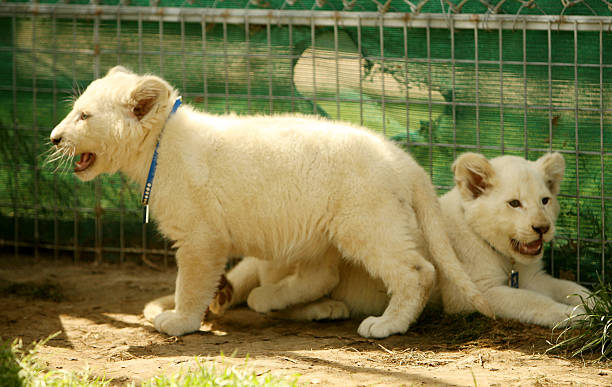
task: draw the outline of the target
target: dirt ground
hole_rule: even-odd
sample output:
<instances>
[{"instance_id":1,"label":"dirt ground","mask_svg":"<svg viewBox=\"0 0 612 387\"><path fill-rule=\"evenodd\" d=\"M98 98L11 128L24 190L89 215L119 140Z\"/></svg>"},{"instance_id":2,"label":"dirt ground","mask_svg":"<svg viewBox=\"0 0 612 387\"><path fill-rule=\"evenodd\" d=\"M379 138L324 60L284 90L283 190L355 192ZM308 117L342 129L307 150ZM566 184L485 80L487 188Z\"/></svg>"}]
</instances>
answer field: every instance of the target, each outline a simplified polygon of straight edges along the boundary
<instances>
[{"instance_id":1,"label":"dirt ground","mask_svg":"<svg viewBox=\"0 0 612 387\"><path fill-rule=\"evenodd\" d=\"M39 340L59 331L59 335L44 346L40 356L51 369L81 369L88 366L93 374L112 378L117 385L130 381L138 382L163 373L173 373L195 364L197 358L227 365L246 363L259 374L289 375L300 374L299 383L346 386L377 385L448 385L509 386L612 385L612 363L594 363L587 360L571 360L544 354L552 335L548 329L506 321L494 321L478 316L440 316L436 310L425 311L423 318L406 334L379 340L364 339L356 334L359 321L298 323L276 320L243 308L231 310L222 318L202 327L200 332L178 338L161 335L143 319L142 310L147 300L172 292L176 271L161 272L133 264L115 265L72 264L59 262L33 263L1 258L0 263L0 336L5 340L20 337L26 342Z\"/></svg>"}]
</instances>

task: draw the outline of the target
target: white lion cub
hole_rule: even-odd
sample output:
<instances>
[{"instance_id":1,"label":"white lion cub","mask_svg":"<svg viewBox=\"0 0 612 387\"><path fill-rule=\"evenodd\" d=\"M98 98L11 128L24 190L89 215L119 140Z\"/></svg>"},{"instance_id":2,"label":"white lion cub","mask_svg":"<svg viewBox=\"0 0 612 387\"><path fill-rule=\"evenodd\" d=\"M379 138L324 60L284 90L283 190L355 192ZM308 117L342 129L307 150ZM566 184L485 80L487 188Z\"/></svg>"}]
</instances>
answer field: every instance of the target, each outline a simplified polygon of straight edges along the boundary
<instances>
[{"instance_id":1,"label":"white lion cub","mask_svg":"<svg viewBox=\"0 0 612 387\"><path fill-rule=\"evenodd\" d=\"M441 204L453 245L458 256L466 270L490 303L496 316L551 327L566 320L569 316L578 314L575 307L580 304L580 296L587 298L589 291L575 282L553 278L542 269L543 243L551 241L555 232L555 224L559 211L558 195L565 168L564 158L558 153L546 154L533 163L517 156L503 156L488 160L480 154L467 153L459 157L453 165L456 187L441 198ZM441 289L445 307L449 312L466 312L474 310L455 290L453 285L442 279Z\"/></svg>"},{"instance_id":2,"label":"white lion cub","mask_svg":"<svg viewBox=\"0 0 612 387\"><path fill-rule=\"evenodd\" d=\"M550 327L571 322L567 318L578 313L580 297L586 298L589 293L587 289L573 282L554 278L542 270L543 243L550 241L555 233L555 223L559 210L557 197L565 166L564 158L558 153L548 154L533 162L514 156L504 156L488 160L480 154L466 153L459 157L453 165L456 187L440 199L445 228L463 267L485 296L496 316ZM349 314L356 315L382 313L388 301L383 283L373 279L362 269L348 263L341 263L340 280L328 297L315 302L286 309L280 315L288 318L309 320L343 318ZM273 266L248 257L228 273L228 280L234 287L234 295L231 304L237 304L245 300L253 288L262 283L278 282L294 269L290 267ZM441 294L444 308L449 313L474 311L474 307L454 285L443 277L439 277L437 292Z\"/></svg>"},{"instance_id":3,"label":"white lion cub","mask_svg":"<svg viewBox=\"0 0 612 387\"><path fill-rule=\"evenodd\" d=\"M261 312L317 300L339 284L338 260L355 263L383 282L390 296L382 316L365 318L358 331L365 337L382 337L406 331L422 311L434 282L434 266L420 253L419 246L425 242L435 263L443 268L442 273L482 311L488 313L487 304L460 266L445 233L434 190L427 174L410 156L380 136L358 127L318 118L293 115L261 116L213 115L197 111L189 106L178 106L178 93L165 81L155 76L136 74L117 66L104 77L93 82L75 102L72 111L51 133L51 142L67 156L81 155L74 172L81 180L90 180L100 174L120 171L139 184L162 233L175 242L178 273L176 282L175 309L162 312L153 319L156 329L171 335L180 335L198 330L206 308L213 298L217 284L229 256L248 255L268 260L274 265L294 264L297 269L278 286L261 288L250 296Z\"/></svg>"}]
</instances>

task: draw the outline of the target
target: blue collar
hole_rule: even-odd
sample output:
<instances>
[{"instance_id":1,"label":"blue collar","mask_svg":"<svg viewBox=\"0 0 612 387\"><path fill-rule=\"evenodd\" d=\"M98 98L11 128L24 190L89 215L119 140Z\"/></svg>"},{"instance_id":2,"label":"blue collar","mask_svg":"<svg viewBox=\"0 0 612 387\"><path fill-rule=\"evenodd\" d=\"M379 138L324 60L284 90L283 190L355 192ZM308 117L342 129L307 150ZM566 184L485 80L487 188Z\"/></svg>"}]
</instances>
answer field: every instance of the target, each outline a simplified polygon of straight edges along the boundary
<instances>
[{"instance_id":1,"label":"blue collar","mask_svg":"<svg viewBox=\"0 0 612 387\"><path fill-rule=\"evenodd\" d=\"M154 151L147 178L142 198L142 203L144 207L143 220L145 224L149 222L149 205L148 205L152 187L153 182L157 165L158 150L159 144L159 138L161 138L161 131ZM172 115L176 112L182 101L180 95L176 100L168 117L162 128L162 133L165 125Z\"/></svg>"}]
</instances>

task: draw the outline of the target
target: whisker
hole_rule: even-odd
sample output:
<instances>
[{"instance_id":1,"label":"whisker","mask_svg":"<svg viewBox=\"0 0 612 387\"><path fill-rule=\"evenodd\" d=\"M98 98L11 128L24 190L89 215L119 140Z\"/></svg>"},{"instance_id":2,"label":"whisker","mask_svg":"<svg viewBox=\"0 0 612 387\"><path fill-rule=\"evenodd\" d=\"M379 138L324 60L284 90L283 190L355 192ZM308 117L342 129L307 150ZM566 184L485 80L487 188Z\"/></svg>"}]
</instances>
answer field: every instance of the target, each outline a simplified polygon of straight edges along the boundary
<instances>
[{"instance_id":1,"label":"whisker","mask_svg":"<svg viewBox=\"0 0 612 387\"><path fill-rule=\"evenodd\" d=\"M53 173L58 173L69 172L76 156L76 146L72 143L68 142L64 142L59 146L51 146L48 150L42 154L47 157L45 159L45 164L56 163Z\"/></svg>"},{"instance_id":2,"label":"whisker","mask_svg":"<svg viewBox=\"0 0 612 387\"><path fill-rule=\"evenodd\" d=\"M74 103L74 102L76 99L74 95L69 95L62 99L62 102L68 105L72 106Z\"/></svg>"},{"instance_id":3,"label":"whisker","mask_svg":"<svg viewBox=\"0 0 612 387\"><path fill-rule=\"evenodd\" d=\"M41 152L38 157L49 157L49 155L55 152L55 151L51 146L44 151Z\"/></svg>"},{"instance_id":4,"label":"whisker","mask_svg":"<svg viewBox=\"0 0 612 387\"><path fill-rule=\"evenodd\" d=\"M45 164L49 164L61 159L64 157L64 154L60 153L54 153L50 155L46 158Z\"/></svg>"},{"instance_id":5,"label":"whisker","mask_svg":"<svg viewBox=\"0 0 612 387\"><path fill-rule=\"evenodd\" d=\"M69 172L70 167L72 163L74 157L69 155L64 154L57 166L56 169L56 173L57 171L64 172Z\"/></svg>"}]
</instances>

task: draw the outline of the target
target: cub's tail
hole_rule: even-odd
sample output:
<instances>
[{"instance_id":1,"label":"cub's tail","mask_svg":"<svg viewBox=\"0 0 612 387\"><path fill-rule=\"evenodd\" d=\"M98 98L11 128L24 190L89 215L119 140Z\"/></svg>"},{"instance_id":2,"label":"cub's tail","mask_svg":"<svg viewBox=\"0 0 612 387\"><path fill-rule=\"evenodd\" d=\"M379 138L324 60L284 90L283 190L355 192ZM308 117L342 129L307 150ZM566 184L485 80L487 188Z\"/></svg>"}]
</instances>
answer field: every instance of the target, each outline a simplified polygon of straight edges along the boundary
<instances>
[{"instance_id":1,"label":"cub's tail","mask_svg":"<svg viewBox=\"0 0 612 387\"><path fill-rule=\"evenodd\" d=\"M435 266L439 273L452 283L462 290L475 308L481 313L492 318L495 318L494 314L487 301L467 274L458 260L444 226L442 219L442 214L436 194L430 181L428 176L424 175L426 181L419 183L417 182L413 185L414 191L413 203L419 203L413 207L421 227Z\"/></svg>"}]
</instances>

